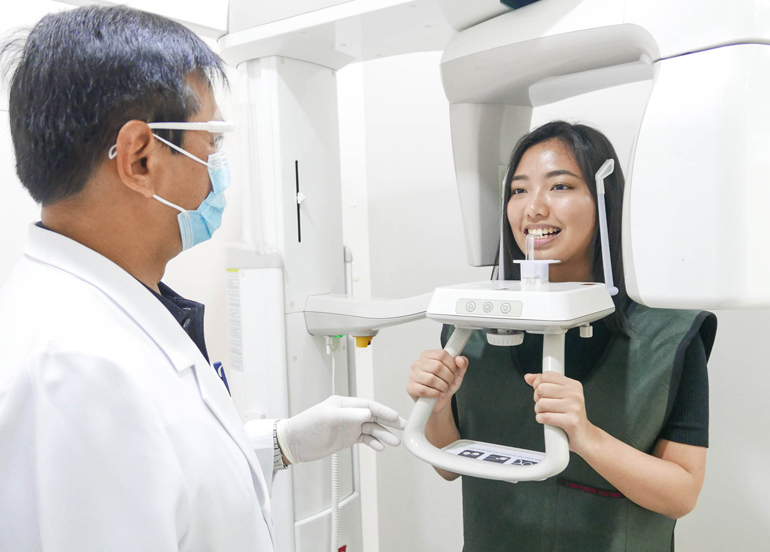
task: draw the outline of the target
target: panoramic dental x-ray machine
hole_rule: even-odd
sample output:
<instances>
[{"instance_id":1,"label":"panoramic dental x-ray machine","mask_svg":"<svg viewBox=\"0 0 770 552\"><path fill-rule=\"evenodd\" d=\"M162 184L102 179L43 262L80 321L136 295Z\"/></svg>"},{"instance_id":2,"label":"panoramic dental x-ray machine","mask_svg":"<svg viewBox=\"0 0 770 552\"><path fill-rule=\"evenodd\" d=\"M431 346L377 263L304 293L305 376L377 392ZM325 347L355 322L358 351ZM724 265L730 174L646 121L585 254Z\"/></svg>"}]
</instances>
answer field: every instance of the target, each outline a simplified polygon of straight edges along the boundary
<instances>
[{"instance_id":1,"label":"panoramic dental x-ray machine","mask_svg":"<svg viewBox=\"0 0 770 552\"><path fill-rule=\"evenodd\" d=\"M224 58L237 69L236 116L240 124L240 198L243 209L243 245L229 252L232 358L230 365L234 401L245 418L290 416L326 398L332 391L355 393L349 342L335 337L327 355L328 335L358 335L364 342L386 324L421 316L426 309L431 317L458 327L448 345L458 354L468 329L491 328L490 339L509 345L521 338L507 330L546 332L546 369L563 367L560 331L597 320L613 309L606 285L542 284L533 292L525 284L494 282L436 290L429 309L425 298L404 302L396 309L380 303L362 307L346 297L345 256L342 243L339 139L335 72L353 62L419 51L442 50L441 75L449 106L453 149L469 264L482 267L494 264L501 212L500 171L517 139L530 130L533 108L596 90L639 81L653 82L627 170L623 220L623 257L627 291L635 301L655 307L722 309L770 306L770 259L764 252L764 207L770 203L764 160L770 148L770 13L764 0L721 1L717 0L541 0L514 12L496 0L318 0L277 3L269 0L230 0L229 33L219 40ZM361 548L361 508L355 452L339 457L338 536L330 541L333 507L330 460L301 464L276 474L272 498L280 550L307 552ZM431 410L429 402L419 400L404 436L408 447L420 457L452 471L507 480L544 478L566 466L566 441L557 429L546 428L546 456L518 450L520 465L495 465L431 448L419 433Z\"/></svg>"}]
</instances>

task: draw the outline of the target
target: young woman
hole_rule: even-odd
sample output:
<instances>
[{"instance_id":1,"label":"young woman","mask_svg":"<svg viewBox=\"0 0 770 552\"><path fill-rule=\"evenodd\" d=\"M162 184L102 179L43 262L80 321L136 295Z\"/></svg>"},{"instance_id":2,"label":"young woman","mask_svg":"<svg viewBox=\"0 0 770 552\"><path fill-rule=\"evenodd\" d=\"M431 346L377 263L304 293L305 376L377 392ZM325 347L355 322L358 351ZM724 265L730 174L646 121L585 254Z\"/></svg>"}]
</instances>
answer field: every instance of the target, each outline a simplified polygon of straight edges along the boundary
<instances>
[{"instance_id":1,"label":"young woman","mask_svg":"<svg viewBox=\"0 0 770 552\"><path fill-rule=\"evenodd\" d=\"M484 332L475 332L460 357L453 358L443 350L425 351L412 366L407 392L413 397L439 397L425 434L439 448L462 438L543 451L543 423L563 428L568 437L571 451L570 465L560 475L543 482L506 483L463 476L465 552L525 551L613 552L672 551L675 520L693 510L703 482L708 441L708 391L707 362L716 332L716 317L708 312L650 309L631 302L626 293L622 268L621 223L624 180L614 148L602 133L590 127L557 121L544 125L522 138L514 149L506 182L502 264L509 279L520 279L515 259L522 259L527 234L535 234L536 258L561 260L550 268L550 281L603 281L594 174L607 158L615 159L615 172L605 180L608 224L614 280L620 292L614 297L616 312L594 326L594 337L581 340L577 328L566 333L565 374L541 373L542 335L527 334L519 347L497 347L487 344ZM437 469L443 477L451 481L458 475ZM441 337L444 343L451 328L445 327Z\"/></svg>"}]
</instances>

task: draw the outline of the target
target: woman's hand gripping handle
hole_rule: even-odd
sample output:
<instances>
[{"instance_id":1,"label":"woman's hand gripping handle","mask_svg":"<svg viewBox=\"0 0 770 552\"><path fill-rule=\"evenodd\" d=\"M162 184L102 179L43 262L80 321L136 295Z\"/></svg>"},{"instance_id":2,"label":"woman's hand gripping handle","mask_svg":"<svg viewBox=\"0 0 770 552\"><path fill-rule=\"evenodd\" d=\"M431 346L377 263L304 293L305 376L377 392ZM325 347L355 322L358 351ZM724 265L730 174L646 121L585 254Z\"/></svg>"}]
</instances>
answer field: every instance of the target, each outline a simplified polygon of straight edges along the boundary
<instances>
[{"instance_id":1,"label":"woman's hand gripping handle","mask_svg":"<svg viewBox=\"0 0 770 552\"><path fill-rule=\"evenodd\" d=\"M407 391L414 401L420 402L420 399L425 399L424 404L430 402L432 406L431 412L437 413L443 411L446 406L450 404L452 396L459 390L468 366L468 359L460 355L473 330L456 329L452 334L444 350L427 350L422 353L419 359L412 364Z\"/></svg>"},{"instance_id":2,"label":"woman's hand gripping handle","mask_svg":"<svg viewBox=\"0 0 770 552\"><path fill-rule=\"evenodd\" d=\"M468 359L459 356L474 330L456 328L443 350L427 351L422 354L420 359L413 364L407 388L408 392L417 403L408 421L403 436L404 443L411 453L428 462L428 457L438 452L437 448L442 448L457 440L460 436L452 416L451 409L446 408L454 394L459 388L468 365ZM440 475L448 480L456 479L457 474L436 468Z\"/></svg>"}]
</instances>

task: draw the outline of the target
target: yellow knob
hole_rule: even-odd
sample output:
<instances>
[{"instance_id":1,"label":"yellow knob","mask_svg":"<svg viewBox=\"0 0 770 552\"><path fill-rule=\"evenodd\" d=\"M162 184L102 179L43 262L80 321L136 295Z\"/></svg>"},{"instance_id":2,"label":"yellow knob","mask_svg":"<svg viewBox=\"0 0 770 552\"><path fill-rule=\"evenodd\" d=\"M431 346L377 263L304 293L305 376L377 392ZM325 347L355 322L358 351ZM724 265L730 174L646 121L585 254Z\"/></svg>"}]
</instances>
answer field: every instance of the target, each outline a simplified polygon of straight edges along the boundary
<instances>
[{"instance_id":1,"label":"yellow knob","mask_svg":"<svg viewBox=\"0 0 770 552\"><path fill-rule=\"evenodd\" d=\"M371 336L355 336L356 342L356 346L359 348L364 348L368 347L371 343L373 337Z\"/></svg>"}]
</instances>

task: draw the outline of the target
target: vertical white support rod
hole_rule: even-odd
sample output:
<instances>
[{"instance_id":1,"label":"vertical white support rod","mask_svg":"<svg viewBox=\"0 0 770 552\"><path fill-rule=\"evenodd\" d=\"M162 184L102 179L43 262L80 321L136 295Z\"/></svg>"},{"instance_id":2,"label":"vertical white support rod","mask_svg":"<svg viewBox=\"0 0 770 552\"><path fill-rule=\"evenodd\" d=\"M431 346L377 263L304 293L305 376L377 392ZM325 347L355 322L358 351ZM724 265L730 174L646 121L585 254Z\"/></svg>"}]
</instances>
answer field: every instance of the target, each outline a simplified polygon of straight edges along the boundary
<instances>
[{"instance_id":1,"label":"vertical white support rod","mask_svg":"<svg viewBox=\"0 0 770 552\"><path fill-rule=\"evenodd\" d=\"M557 333L545 333L543 337L543 356L542 373L553 372L563 375L565 370L564 364L565 348L565 338L566 332L560 329ZM553 454L555 457L569 458L569 444L564 431L557 427L552 426L545 424L544 431L545 445L549 455Z\"/></svg>"}]
</instances>

